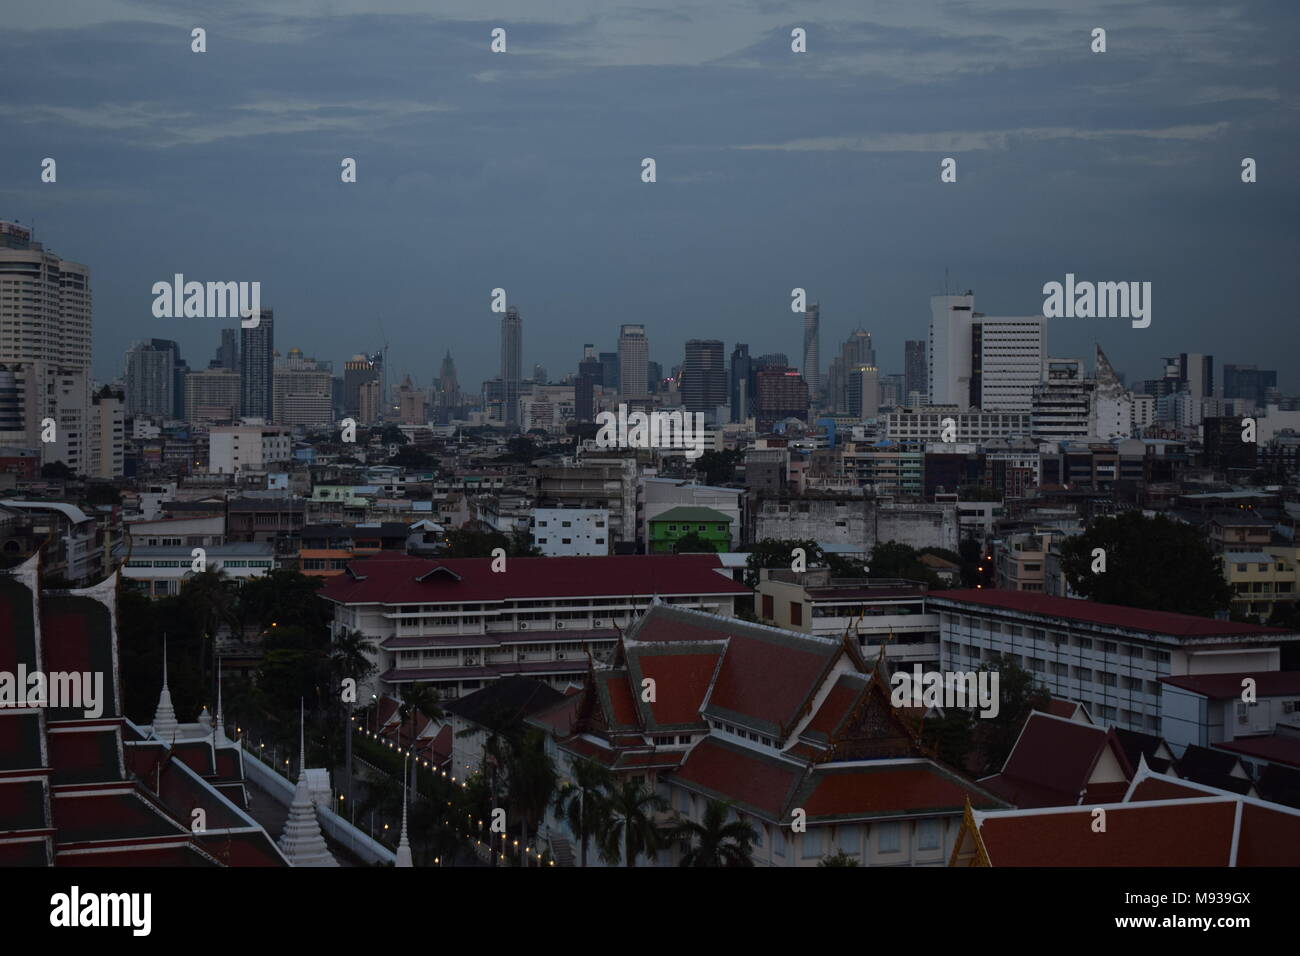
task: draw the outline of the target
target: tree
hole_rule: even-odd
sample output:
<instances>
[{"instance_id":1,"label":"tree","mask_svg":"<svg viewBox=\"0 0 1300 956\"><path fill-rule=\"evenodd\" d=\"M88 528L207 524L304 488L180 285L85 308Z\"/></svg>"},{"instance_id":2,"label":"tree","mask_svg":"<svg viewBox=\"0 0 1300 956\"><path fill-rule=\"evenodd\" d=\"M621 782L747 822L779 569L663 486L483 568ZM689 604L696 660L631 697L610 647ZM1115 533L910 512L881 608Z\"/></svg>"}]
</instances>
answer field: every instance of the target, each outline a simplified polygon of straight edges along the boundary
<instances>
[{"instance_id":1,"label":"tree","mask_svg":"<svg viewBox=\"0 0 1300 956\"><path fill-rule=\"evenodd\" d=\"M204 571L193 574L185 580L180 593L181 603L189 608L200 628L201 646L200 674L203 685L207 686L210 673L215 670L215 651L217 634L224 625L236 634L239 628L238 599L235 582L227 576L221 567L206 567Z\"/></svg>"},{"instance_id":2,"label":"tree","mask_svg":"<svg viewBox=\"0 0 1300 956\"><path fill-rule=\"evenodd\" d=\"M714 553L717 549L709 542L704 539L696 532L692 531L676 539L673 545L673 554L699 553Z\"/></svg>"},{"instance_id":3,"label":"tree","mask_svg":"<svg viewBox=\"0 0 1300 956\"><path fill-rule=\"evenodd\" d=\"M782 540L769 538L755 543L751 548L747 559L745 577L745 585L750 588L757 587L760 569L790 568L794 559L792 555L795 549L801 549L805 552L806 566L810 568L825 565L825 552L813 540Z\"/></svg>"},{"instance_id":4,"label":"tree","mask_svg":"<svg viewBox=\"0 0 1300 956\"><path fill-rule=\"evenodd\" d=\"M598 844L603 843L608 825L609 815L605 800L605 794L611 784L610 773L606 767L590 759L578 759L572 765L573 781L562 786L555 799L556 814L564 819L579 841L581 866L586 868L588 843L594 838Z\"/></svg>"},{"instance_id":5,"label":"tree","mask_svg":"<svg viewBox=\"0 0 1300 956\"><path fill-rule=\"evenodd\" d=\"M325 639L328 625L327 606L317 593L324 583L324 578L305 575L297 571L277 569L268 574L247 579L240 589L240 615L242 620L264 629L275 627L300 626L315 637Z\"/></svg>"},{"instance_id":6,"label":"tree","mask_svg":"<svg viewBox=\"0 0 1300 956\"><path fill-rule=\"evenodd\" d=\"M58 479L67 480L75 477L75 473L64 461L51 461L42 466L40 473L41 477L47 479Z\"/></svg>"},{"instance_id":7,"label":"tree","mask_svg":"<svg viewBox=\"0 0 1300 956\"><path fill-rule=\"evenodd\" d=\"M875 544L869 561L872 577L881 578L896 578L923 582L931 588L942 588L942 583L935 572L921 561L919 552L907 545L892 541Z\"/></svg>"},{"instance_id":8,"label":"tree","mask_svg":"<svg viewBox=\"0 0 1300 956\"><path fill-rule=\"evenodd\" d=\"M857 859L848 855L841 849L822 858L817 865L819 867L859 867L860 864Z\"/></svg>"},{"instance_id":9,"label":"tree","mask_svg":"<svg viewBox=\"0 0 1300 956\"><path fill-rule=\"evenodd\" d=\"M694 464L695 472L702 473L705 484L716 485L734 481L736 468L743 459L743 452L737 449L718 451L705 451Z\"/></svg>"},{"instance_id":10,"label":"tree","mask_svg":"<svg viewBox=\"0 0 1300 956\"><path fill-rule=\"evenodd\" d=\"M1225 579L1220 563L1203 534L1193 526L1173 521L1161 514L1150 519L1137 510L1095 519L1082 534L1066 539L1061 545L1061 566L1072 591L1097 602L1210 617L1231 607L1232 591Z\"/></svg>"},{"instance_id":11,"label":"tree","mask_svg":"<svg viewBox=\"0 0 1300 956\"><path fill-rule=\"evenodd\" d=\"M709 800L700 823L680 818L672 830L672 838L690 841L692 845L678 864L683 867L750 867L754 865L752 860L753 844L758 834L751 824L741 819L727 820L732 807L730 802Z\"/></svg>"},{"instance_id":12,"label":"tree","mask_svg":"<svg viewBox=\"0 0 1300 956\"><path fill-rule=\"evenodd\" d=\"M405 469L423 470L428 468L433 463L433 458L427 451L412 445L402 445L390 459L389 464L398 466Z\"/></svg>"},{"instance_id":13,"label":"tree","mask_svg":"<svg viewBox=\"0 0 1300 956\"><path fill-rule=\"evenodd\" d=\"M416 742L416 714L422 714L431 720L441 720L445 715L439 704L440 699L437 690L431 685L423 683L400 684L401 701L398 708L401 720L410 719L409 736L409 747L413 752ZM415 779L413 775L411 782L412 799L415 795Z\"/></svg>"},{"instance_id":14,"label":"tree","mask_svg":"<svg viewBox=\"0 0 1300 956\"><path fill-rule=\"evenodd\" d=\"M521 846L530 845L529 835L534 833L554 795L557 782L556 770L546 750L546 736L538 728L528 728L519 745L511 750L508 768L508 791L512 810L521 821Z\"/></svg>"},{"instance_id":15,"label":"tree","mask_svg":"<svg viewBox=\"0 0 1300 956\"><path fill-rule=\"evenodd\" d=\"M977 750L977 759L983 762L983 773L994 773L1000 771L1031 712L1035 710L1047 711L1051 698L1048 688L1035 684L1034 675L1010 661L998 659L980 669L997 672L999 708L997 715L974 721L973 739Z\"/></svg>"},{"instance_id":16,"label":"tree","mask_svg":"<svg viewBox=\"0 0 1300 956\"><path fill-rule=\"evenodd\" d=\"M103 482L97 482L88 486L86 490L86 501L88 505L95 506L104 505L115 506L121 504L121 495L119 490L111 484Z\"/></svg>"},{"instance_id":17,"label":"tree","mask_svg":"<svg viewBox=\"0 0 1300 956\"><path fill-rule=\"evenodd\" d=\"M628 867L635 867L637 857L654 853L661 847L665 834L653 815L669 808L666 801L637 781L628 778L615 782L607 791L606 802L609 818L604 840L600 848L602 857L607 863L616 864L621 857Z\"/></svg>"}]
</instances>

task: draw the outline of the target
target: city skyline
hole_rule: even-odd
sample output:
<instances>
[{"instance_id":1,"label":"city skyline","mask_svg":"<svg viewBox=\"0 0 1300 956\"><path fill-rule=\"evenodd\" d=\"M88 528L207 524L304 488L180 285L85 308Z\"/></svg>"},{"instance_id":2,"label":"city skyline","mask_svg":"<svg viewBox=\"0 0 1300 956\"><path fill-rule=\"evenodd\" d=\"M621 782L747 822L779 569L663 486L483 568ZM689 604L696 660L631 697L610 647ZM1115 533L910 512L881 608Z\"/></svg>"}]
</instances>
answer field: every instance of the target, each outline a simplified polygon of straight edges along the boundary
<instances>
[{"instance_id":1,"label":"city skyline","mask_svg":"<svg viewBox=\"0 0 1300 956\"><path fill-rule=\"evenodd\" d=\"M1252 17L1224 20L1196 5L1105 11L1111 46L1102 57L1087 49L1094 14L1065 5L948 7L937 21L923 8L860 12L845 2L807 11L764 6L730 13L684 13L650 28L636 9L617 5L592 18L579 5L504 8L511 52L490 53L490 24L469 7L432 15L416 2L336 3L331 19L302 18L287 2L206 14L209 52L190 53L190 23L143 2L25 10L0 40L17 104L0 110L0 136L32 146L0 157L0 216L31 224L55 253L91 267L96 297L95 377L113 379L132 341L174 339L186 355L212 355L221 332L206 320L152 318L149 286L174 274L258 281L281 323L281 340L336 363L391 339L396 373L427 383L450 348L466 384L494 377L499 347L487 333L491 290L504 287L534 328L523 364L572 371L575 341L613 350L619 324L645 324L655 359L669 368L703 320L708 336L801 357L801 324L788 308L793 287L821 304L822 337L835 342L859 325L872 332L885 370L900 371L903 341L922 337L930 294L973 288L994 315L1032 315L1042 307L1042 285L1067 273L1154 283L1154 323L1146 330L1101 320L1049 320L1054 356L1087 356L1096 341L1130 379L1148 376L1157 356L1195 350L1262 367L1298 346L1285 285L1297 252L1285 210L1296 208L1296 183L1281 171L1296 142L1296 114L1282 107L1290 54L1282 5L1261 5ZM789 32L796 19L808 30L808 53L790 53ZM383 271L383 286L321 280ZM1183 52L1152 69L1149 50L1171 44ZM41 182L41 157L59 160L57 183ZM697 97L702 85L718 91L726 116ZM940 159L958 160L957 182L940 182ZM640 182L643 156L657 158L658 181ZM1240 182L1244 156L1258 160L1258 182ZM357 160L357 182L340 182L340 161ZM390 270L394 249L415 268ZM1249 315L1255 334L1239 336L1240 317ZM627 103L657 120L628 118Z\"/></svg>"}]
</instances>

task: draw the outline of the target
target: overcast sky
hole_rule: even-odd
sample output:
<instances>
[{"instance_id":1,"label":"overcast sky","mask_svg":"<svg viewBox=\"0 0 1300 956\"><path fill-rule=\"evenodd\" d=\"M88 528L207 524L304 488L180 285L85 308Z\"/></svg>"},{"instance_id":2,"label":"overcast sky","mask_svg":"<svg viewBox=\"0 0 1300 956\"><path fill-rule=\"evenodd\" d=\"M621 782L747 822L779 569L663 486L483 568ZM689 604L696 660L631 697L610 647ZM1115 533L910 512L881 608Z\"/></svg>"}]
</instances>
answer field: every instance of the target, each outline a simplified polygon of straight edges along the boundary
<instances>
[{"instance_id":1,"label":"overcast sky","mask_svg":"<svg viewBox=\"0 0 1300 956\"><path fill-rule=\"evenodd\" d=\"M220 319L154 319L150 286L181 271L189 280L257 280L276 315L276 346L336 361L389 342L391 370L427 384L450 347L466 389L499 372L499 317L489 311L491 289L502 286L523 316L525 369L540 361L554 378L575 368L584 341L613 351L620 322L645 323L653 359L671 367L691 336L749 342L752 354L782 350L799 363L802 320L790 311L790 288L801 285L822 307L822 367L857 325L872 331L883 372L901 371L904 339L925 337L931 293L974 289L977 309L993 316L1039 313L1045 281L1152 281L1152 326L1113 319L1052 319L1047 336L1051 355L1090 357L1096 341L1130 380L1158 376L1160 356L1186 351L1278 369L1282 388L1296 391L1297 322L1297 21L1296 2L947 2L838 0L670 3L593 0L224 0L220 4L131 0L1 0L0 217L37 224L38 239L93 270L96 376L115 379L132 340L176 338L192 367L205 367L219 341ZM940 159L956 158L958 182L940 183ZM1258 183L1241 183L1241 158L1257 159ZM40 183L42 158L57 159L57 184ZM342 158L358 160L358 183L340 182ZM508 53L489 51L494 27L507 30ZM792 28L807 30L807 54L791 53ZM192 28L207 29L207 53L191 53ZM1092 28L1106 28L1107 53L1090 52ZM658 182L641 182L642 157L656 158Z\"/></svg>"}]
</instances>

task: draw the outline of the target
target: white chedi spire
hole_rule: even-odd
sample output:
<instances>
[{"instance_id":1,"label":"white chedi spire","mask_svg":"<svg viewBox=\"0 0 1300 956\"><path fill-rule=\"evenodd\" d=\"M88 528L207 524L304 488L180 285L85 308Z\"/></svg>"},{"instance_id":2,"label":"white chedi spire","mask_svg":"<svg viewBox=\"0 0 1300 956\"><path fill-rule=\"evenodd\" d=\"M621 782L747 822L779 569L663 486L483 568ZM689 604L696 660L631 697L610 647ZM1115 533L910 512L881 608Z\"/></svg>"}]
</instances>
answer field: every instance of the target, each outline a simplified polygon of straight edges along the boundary
<instances>
[{"instance_id":1,"label":"white chedi spire","mask_svg":"<svg viewBox=\"0 0 1300 956\"><path fill-rule=\"evenodd\" d=\"M179 726L171 699L167 681L167 640L164 634L163 681L159 699L153 719L152 726L153 734L157 739L169 742L174 741Z\"/></svg>"},{"instance_id":2,"label":"white chedi spire","mask_svg":"<svg viewBox=\"0 0 1300 956\"><path fill-rule=\"evenodd\" d=\"M335 867L339 865L326 846L320 827L306 774L304 718L300 702L300 771L288 817L278 843L279 848L291 865L307 867Z\"/></svg>"},{"instance_id":3,"label":"white chedi spire","mask_svg":"<svg viewBox=\"0 0 1300 956\"><path fill-rule=\"evenodd\" d=\"M222 743L225 739L224 717L222 708L221 687L221 660L218 656L216 665L217 673L217 700L215 718L213 725L213 733L214 745Z\"/></svg>"},{"instance_id":4,"label":"white chedi spire","mask_svg":"<svg viewBox=\"0 0 1300 956\"><path fill-rule=\"evenodd\" d=\"M410 847L407 831L407 819L408 789L404 785L403 790L403 808L400 837L395 859L395 867L413 867L412 853ZM409 756L405 762L409 763Z\"/></svg>"}]
</instances>

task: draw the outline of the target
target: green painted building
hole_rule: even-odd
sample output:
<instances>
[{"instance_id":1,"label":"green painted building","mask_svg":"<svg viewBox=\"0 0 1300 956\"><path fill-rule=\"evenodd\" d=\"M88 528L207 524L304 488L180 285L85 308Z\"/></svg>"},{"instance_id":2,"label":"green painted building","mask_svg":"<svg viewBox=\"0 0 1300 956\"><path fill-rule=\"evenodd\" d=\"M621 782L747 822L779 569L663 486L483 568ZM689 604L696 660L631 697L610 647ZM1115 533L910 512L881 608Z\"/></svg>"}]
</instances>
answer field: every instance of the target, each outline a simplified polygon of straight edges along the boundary
<instances>
[{"instance_id":1,"label":"green painted building","mask_svg":"<svg viewBox=\"0 0 1300 956\"><path fill-rule=\"evenodd\" d=\"M728 552L731 548L730 516L708 507L680 506L661 513L649 521L649 554L672 554L677 540L693 533L715 552Z\"/></svg>"}]
</instances>

